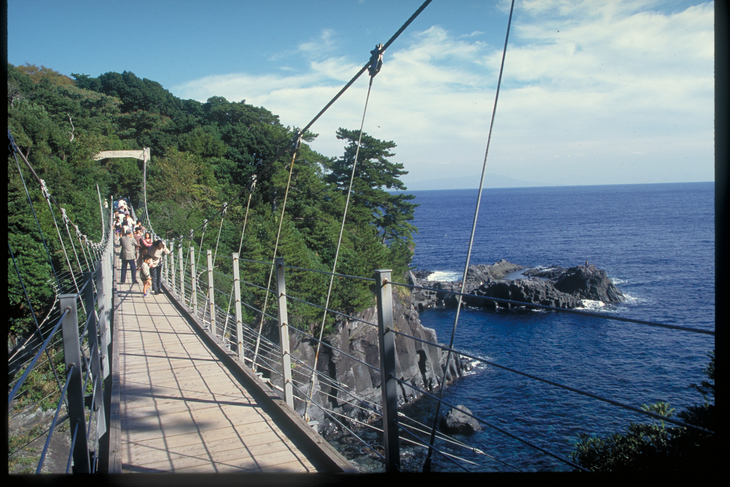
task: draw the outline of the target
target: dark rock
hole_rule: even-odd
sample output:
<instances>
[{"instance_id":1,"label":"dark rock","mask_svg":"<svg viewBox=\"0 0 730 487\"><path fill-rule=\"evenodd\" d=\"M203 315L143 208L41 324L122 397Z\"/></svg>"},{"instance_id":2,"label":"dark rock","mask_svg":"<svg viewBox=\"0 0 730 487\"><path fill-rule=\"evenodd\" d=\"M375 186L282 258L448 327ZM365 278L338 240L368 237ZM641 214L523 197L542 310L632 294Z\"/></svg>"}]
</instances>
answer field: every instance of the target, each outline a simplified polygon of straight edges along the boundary
<instances>
[{"instance_id":1,"label":"dark rock","mask_svg":"<svg viewBox=\"0 0 730 487\"><path fill-rule=\"evenodd\" d=\"M593 265L580 266L572 267L560 275L555 282L555 288L563 292L577 296L583 299L595 300L609 303L622 302L624 298L622 294L608 277L606 272L597 268Z\"/></svg>"},{"instance_id":2,"label":"dark rock","mask_svg":"<svg viewBox=\"0 0 730 487\"><path fill-rule=\"evenodd\" d=\"M607 303L617 303L623 301L624 297L604 271L592 265L578 266L565 269L560 267L530 269L501 260L494 264L469 266L463 292L470 295L462 297L462 303L470 307L499 308L512 308L520 302L569 309L581 306L584 300L592 300ZM419 311L430 308L449 307L457 307L462 286L460 281L450 282L436 282L419 280L418 275L429 275L429 271L411 272L410 279L412 284L426 288L413 291L413 301ZM495 298L502 301L489 300L484 298Z\"/></svg>"},{"instance_id":3,"label":"dark rock","mask_svg":"<svg viewBox=\"0 0 730 487\"><path fill-rule=\"evenodd\" d=\"M467 282L471 280L476 280L487 281L491 279L496 280L504 279L508 275L525 269L526 267L511 263L503 259L491 265L486 265L482 264L469 266L467 273Z\"/></svg>"},{"instance_id":4,"label":"dark rock","mask_svg":"<svg viewBox=\"0 0 730 487\"><path fill-rule=\"evenodd\" d=\"M471 292L475 295L494 298L516 302L520 302L560 308L575 308L581 304L581 298L556 290L549 281L534 279L526 280L519 280L490 282ZM513 307L515 303L496 302L469 296L463 301L473 307L509 308Z\"/></svg>"},{"instance_id":5,"label":"dark rock","mask_svg":"<svg viewBox=\"0 0 730 487\"><path fill-rule=\"evenodd\" d=\"M478 421L471 416L472 413L469 409L462 405L458 405L449 412L446 417L441 418L440 425L442 432L449 434L472 434L482 430L481 426Z\"/></svg>"}]
</instances>

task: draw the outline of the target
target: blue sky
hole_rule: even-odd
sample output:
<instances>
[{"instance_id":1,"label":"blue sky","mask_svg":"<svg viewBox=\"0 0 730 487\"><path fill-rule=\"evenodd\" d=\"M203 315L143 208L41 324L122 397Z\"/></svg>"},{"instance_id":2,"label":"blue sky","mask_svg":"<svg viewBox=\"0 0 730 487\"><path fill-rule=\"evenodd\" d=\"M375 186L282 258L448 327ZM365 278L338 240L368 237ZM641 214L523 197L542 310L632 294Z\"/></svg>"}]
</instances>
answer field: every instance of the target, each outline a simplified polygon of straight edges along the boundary
<instances>
[{"instance_id":1,"label":"blue sky","mask_svg":"<svg viewBox=\"0 0 730 487\"><path fill-rule=\"evenodd\" d=\"M503 81L487 165L486 186L617 184L706 181L714 180L714 90L713 3L685 1L518 0L515 7ZM129 71L157 82L180 98L204 101L212 95L263 106L278 115L283 124L298 128L308 123L369 58L369 51L378 43L385 43L423 2L419 0L223 1L166 1L8 0L8 63L42 65L68 75ZM397 143L395 161L403 163L409 174L402 178L410 190L478 186L481 172L509 10L509 1L434 0L385 53L383 68L374 81L365 124L367 134ZM311 129L320 135L311 146L329 157L343 154L343 143L335 138L337 128L359 129L368 79L364 75Z\"/></svg>"}]
</instances>

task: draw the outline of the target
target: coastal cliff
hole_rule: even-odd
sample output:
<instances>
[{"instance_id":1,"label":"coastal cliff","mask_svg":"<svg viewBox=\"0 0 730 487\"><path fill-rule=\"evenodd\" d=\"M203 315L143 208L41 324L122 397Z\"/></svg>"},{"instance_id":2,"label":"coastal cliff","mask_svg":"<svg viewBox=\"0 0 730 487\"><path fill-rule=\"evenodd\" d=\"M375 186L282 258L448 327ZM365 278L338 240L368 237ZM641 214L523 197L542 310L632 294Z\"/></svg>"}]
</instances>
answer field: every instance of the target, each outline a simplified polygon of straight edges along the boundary
<instances>
[{"instance_id":1,"label":"coastal cliff","mask_svg":"<svg viewBox=\"0 0 730 487\"><path fill-rule=\"evenodd\" d=\"M313 402L347 418L368 422L376 421L377 416L372 405L381 403L381 378L379 370L380 362L377 331L377 309L373 306L353 315L352 319L341 319L336 323L334 332L324 338L317 361L317 371L328 379L316 378L310 392L310 372L315 360L317 345L315 341L298 333L290 333L291 354L299 365L293 367L293 379L299 390L295 390L295 408L301 415L305 410L305 404L311 394ZM393 304L394 328L398 333L395 340L396 356L396 376L402 382L398 389L398 405L402 406L411 403L423 395L415 388L432 393L436 391L443 385L448 353L430 343L439 343L435 331L422 325L410 294L395 286L393 292ZM338 426L329 420L319 407L312 405L307 408L308 419L319 423L320 432L326 434L337 430ZM452 354L449 363L449 381L460 377L469 369L466 361ZM268 327L270 340L277 342L276 327ZM271 379L277 386L282 385L277 373ZM403 335L419 339L414 340Z\"/></svg>"}]
</instances>

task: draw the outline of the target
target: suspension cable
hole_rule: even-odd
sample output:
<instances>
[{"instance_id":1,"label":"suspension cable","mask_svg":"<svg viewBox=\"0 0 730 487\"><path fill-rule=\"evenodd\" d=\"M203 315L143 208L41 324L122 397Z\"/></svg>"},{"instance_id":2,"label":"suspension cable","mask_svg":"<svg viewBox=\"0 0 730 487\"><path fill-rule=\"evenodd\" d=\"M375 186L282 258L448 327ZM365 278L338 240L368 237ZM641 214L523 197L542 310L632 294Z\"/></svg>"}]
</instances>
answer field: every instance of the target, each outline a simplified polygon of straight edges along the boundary
<instances>
[{"instance_id":1,"label":"suspension cable","mask_svg":"<svg viewBox=\"0 0 730 487\"><path fill-rule=\"evenodd\" d=\"M372 64L372 57L358 72L322 110L302 129L302 133L306 132L324 113L328 109L332 106L335 102L366 70L370 68ZM381 55L400 35L431 2L431 0L426 0L399 29L382 47L379 51Z\"/></svg>"},{"instance_id":2,"label":"suspension cable","mask_svg":"<svg viewBox=\"0 0 730 487\"><path fill-rule=\"evenodd\" d=\"M50 198L51 198L44 180L41 179L41 189L44 195L48 205L61 245L69 270L72 279L77 293L80 292L76 278L63 241L52 207ZM81 303L83 304L84 312L86 312L85 305L82 299Z\"/></svg>"},{"instance_id":3,"label":"suspension cable","mask_svg":"<svg viewBox=\"0 0 730 487\"><path fill-rule=\"evenodd\" d=\"M8 130L8 136L14 155L19 174L25 190L27 197L43 243L51 268L57 283L58 289L61 289L61 284L55 269L48 245L44 236L33 204L19 163L17 159L17 155L19 152L22 158L27 162L17 146L9 129ZM31 167L31 172L35 174Z\"/></svg>"},{"instance_id":4,"label":"suspension cable","mask_svg":"<svg viewBox=\"0 0 730 487\"><path fill-rule=\"evenodd\" d=\"M286 206L289 193L294 166L296 157L301 140L302 131L297 134L297 140L294 144L295 148L290 165L290 167L280 218L273 253L272 264L276 257L282 228L284 220ZM264 315L266 311L269 297L268 291L265 296L262 314L260 322L257 340L254 355L252 369L256 372L256 359L258 354L259 344L264 322ZM270 269L266 289L270 289L273 274L275 270L275 266L273 264Z\"/></svg>"},{"instance_id":5,"label":"suspension cable","mask_svg":"<svg viewBox=\"0 0 730 487\"><path fill-rule=\"evenodd\" d=\"M28 340L37 333L37 335L41 343L44 342L40 324L38 323L35 311L21 275L17 262L9 242L8 243L8 249L14 264L15 269L25 297L32 317L36 327L35 331L28 339ZM59 389L61 388L60 381L51 356L48 350L44 349L49 362L50 367L54 374ZM43 322L44 324L55 307L55 298L54 300L54 306L52 306Z\"/></svg>"},{"instance_id":6,"label":"suspension cable","mask_svg":"<svg viewBox=\"0 0 730 487\"><path fill-rule=\"evenodd\" d=\"M48 190L44 180L38 177L27 159L20 153L24 161L41 186L41 190L46 200L60 241L69 270L77 292L79 291L78 285L74 275L72 266L67 254L66 248L62 238L52 206L50 201L53 199ZM16 145L11 136L10 139L15 151ZM62 209L54 199L54 203L62 210ZM85 305L82 300L84 311L86 313ZM61 287L59 280L59 288Z\"/></svg>"},{"instance_id":7,"label":"suspension cable","mask_svg":"<svg viewBox=\"0 0 730 487\"><path fill-rule=\"evenodd\" d=\"M214 263L216 259L219 246L222 229L223 224L224 220L227 210L228 203L225 203L222 211L222 215L218 234L216 242L216 245L215 250L213 254L213 261Z\"/></svg>"},{"instance_id":8,"label":"suspension cable","mask_svg":"<svg viewBox=\"0 0 730 487\"><path fill-rule=\"evenodd\" d=\"M461 293L463 293L471 255L479 210L482 193L490 142L495 118L497 105L501 84L514 6L514 0L512 0L511 4L499 74L486 146L479 189L468 249L463 275L461 287ZM442 397L448 377L449 371L449 364L451 357L450 350L447 355L443 384L439 392L439 401L437 404L429 445L429 452L423 466L423 473L430 473L432 452L435 439L435 435ZM463 297L459 294L454 324L452 330L449 348L453 348L453 345Z\"/></svg>"},{"instance_id":9,"label":"suspension cable","mask_svg":"<svg viewBox=\"0 0 730 487\"><path fill-rule=\"evenodd\" d=\"M259 178L282 156L289 150L298 150L298 146L306 133L312 126L340 97L362 74L372 66L372 57L353 77L304 128L298 131L294 140L294 143L282 146L270 160L267 164L263 165L255 177ZM379 55L382 55L385 51L416 18L433 0L426 0L399 29L382 47L379 51ZM243 187L232 200L238 199L246 191L253 192L253 185L249 188ZM145 197L145 209L146 207L146 195Z\"/></svg>"},{"instance_id":10,"label":"suspension cable","mask_svg":"<svg viewBox=\"0 0 730 487\"><path fill-rule=\"evenodd\" d=\"M65 207L61 209L62 219L65 226L69 240L71 246L80 272L83 272L83 267L81 263L72 238L69 227L68 228L69 219L66 213Z\"/></svg>"},{"instance_id":11,"label":"suspension cable","mask_svg":"<svg viewBox=\"0 0 730 487\"><path fill-rule=\"evenodd\" d=\"M583 470L586 470L573 462L547 450L529 441L519 437L500 427L488 422L483 419L467 413L460 408L459 411L473 418L491 428L511 438L520 442L573 467ZM420 391L425 395L437 400L437 405L443 403L453 408L457 408L457 406L451 404L425 391ZM395 378L395 380L403 386L405 386L416 389L413 385L406 381ZM433 448L429 445L429 451Z\"/></svg>"},{"instance_id":12,"label":"suspension cable","mask_svg":"<svg viewBox=\"0 0 730 487\"><path fill-rule=\"evenodd\" d=\"M198 253L195 264L196 265L196 269L199 268L199 262L203 247L203 241L209 220L205 219L202 226L203 228L203 232L202 232L199 246Z\"/></svg>"},{"instance_id":13,"label":"suspension cable","mask_svg":"<svg viewBox=\"0 0 730 487\"><path fill-rule=\"evenodd\" d=\"M449 294L466 296L496 303L500 303L533 309L538 309L598 318L605 320L644 325L655 327L708 335L715 336L715 331L686 327L688 326L673 325L649 321L610 315L587 311L583 309L562 308L558 307L489 296L479 295L467 293L461 293L454 291L449 291ZM444 289L433 288L394 282L393 285L427 291L444 292Z\"/></svg>"},{"instance_id":14,"label":"suspension cable","mask_svg":"<svg viewBox=\"0 0 730 487\"><path fill-rule=\"evenodd\" d=\"M362 116L358 140L350 177L344 211L341 221L341 225L334 259L322 319L314 362L314 369L316 370L319 356L322 338L325 327L327 315L333 287L335 273L337 269L338 260L349 206L350 199L360 151L364 125L373 80L382 65L382 45L377 45L371 53L371 57L370 76L367 93ZM311 378L309 394L305 407L304 417L308 419L308 410L312 399L312 395L314 387L314 376L312 373Z\"/></svg>"},{"instance_id":15,"label":"suspension cable","mask_svg":"<svg viewBox=\"0 0 730 487\"><path fill-rule=\"evenodd\" d=\"M249 213L251 201L257 180L255 173L252 177L252 180L249 191L243 225L242 227L241 238L239 244L238 251L239 257L241 252L248 220ZM229 294L228 307L226 313L226 320L224 326L224 334L227 330L229 313L234 294L234 287L232 286ZM236 337L239 344L241 343L240 337Z\"/></svg>"}]
</instances>

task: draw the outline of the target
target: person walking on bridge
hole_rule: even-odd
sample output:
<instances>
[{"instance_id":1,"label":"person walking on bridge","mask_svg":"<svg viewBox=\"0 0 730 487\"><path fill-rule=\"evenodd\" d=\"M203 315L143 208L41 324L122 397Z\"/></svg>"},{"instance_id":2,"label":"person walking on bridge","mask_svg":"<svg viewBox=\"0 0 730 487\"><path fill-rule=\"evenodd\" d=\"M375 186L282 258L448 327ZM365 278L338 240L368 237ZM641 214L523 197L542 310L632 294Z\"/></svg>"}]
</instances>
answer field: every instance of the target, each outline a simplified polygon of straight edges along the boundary
<instances>
[{"instance_id":1,"label":"person walking on bridge","mask_svg":"<svg viewBox=\"0 0 730 487\"><path fill-rule=\"evenodd\" d=\"M130 267L132 284L137 284L136 271L136 260L137 256L136 253L138 245L137 241L132 237L132 233L130 229L127 229L125 235L119 239L121 247L120 258L122 262L121 279L120 283L125 284L126 272L128 266Z\"/></svg>"},{"instance_id":2,"label":"person walking on bridge","mask_svg":"<svg viewBox=\"0 0 730 487\"><path fill-rule=\"evenodd\" d=\"M137 262L137 267L141 266L142 261L147 253L154 243L149 232L146 232L142 238L138 241L140 245L139 250L140 250L139 254L139 258Z\"/></svg>"},{"instance_id":3,"label":"person walking on bridge","mask_svg":"<svg viewBox=\"0 0 730 487\"><path fill-rule=\"evenodd\" d=\"M137 244L137 251L138 249L137 256L136 265L137 269L140 269L147 248L144 244L144 236L140 228L135 228L133 236Z\"/></svg>"},{"instance_id":4,"label":"person walking on bridge","mask_svg":"<svg viewBox=\"0 0 730 487\"><path fill-rule=\"evenodd\" d=\"M152 277L152 291L155 295L161 293L161 272L162 256L172 253L166 248L164 241L160 240L156 240L148 250L147 253L151 258L149 265Z\"/></svg>"}]
</instances>

